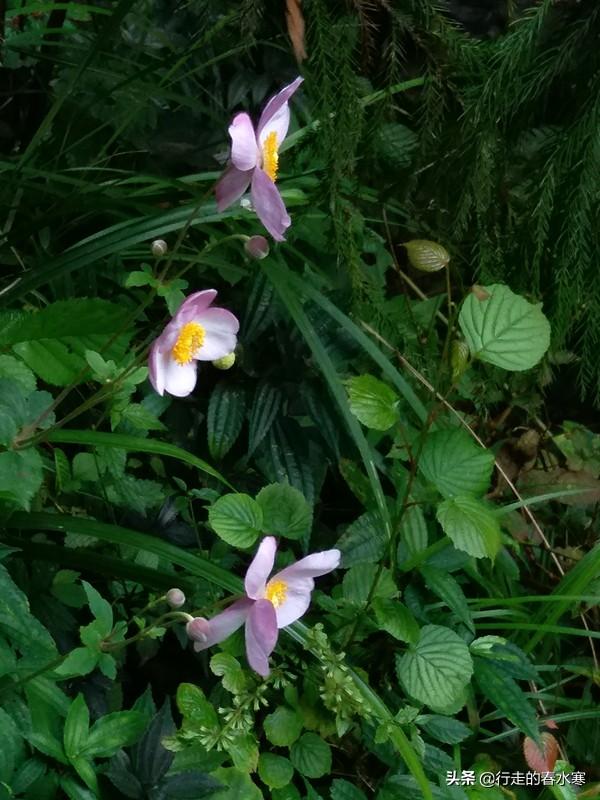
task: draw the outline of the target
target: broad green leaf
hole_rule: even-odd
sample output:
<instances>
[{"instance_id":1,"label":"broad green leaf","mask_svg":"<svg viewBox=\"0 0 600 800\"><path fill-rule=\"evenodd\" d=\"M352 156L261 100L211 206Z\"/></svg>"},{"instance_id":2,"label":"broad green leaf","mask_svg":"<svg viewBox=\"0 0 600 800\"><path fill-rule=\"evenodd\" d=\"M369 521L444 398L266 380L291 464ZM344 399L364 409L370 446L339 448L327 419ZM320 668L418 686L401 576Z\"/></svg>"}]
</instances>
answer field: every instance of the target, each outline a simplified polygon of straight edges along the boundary
<instances>
[{"instance_id":1,"label":"broad green leaf","mask_svg":"<svg viewBox=\"0 0 600 800\"><path fill-rule=\"evenodd\" d=\"M419 468L424 477L433 484L444 497L449 498L459 495L482 495L488 489L495 458L491 452L478 446L469 434L462 429L439 431L429 434L423 447L419 461Z\"/></svg>"},{"instance_id":2,"label":"broad green leaf","mask_svg":"<svg viewBox=\"0 0 600 800\"><path fill-rule=\"evenodd\" d=\"M146 715L136 711L122 711L102 716L91 728L87 739L79 754L90 758L113 756L120 748L134 744L142 735L147 727L148 719Z\"/></svg>"},{"instance_id":3,"label":"broad green leaf","mask_svg":"<svg viewBox=\"0 0 600 800\"><path fill-rule=\"evenodd\" d=\"M71 651L63 662L54 670L54 674L62 678L68 678L87 675L95 668L98 662L98 653L86 647L79 647Z\"/></svg>"},{"instance_id":4,"label":"broad green leaf","mask_svg":"<svg viewBox=\"0 0 600 800\"><path fill-rule=\"evenodd\" d=\"M242 669L238 660L229 653L224 652L222 653L217 653L211 657L210 664L210 668L213 673L222 678L222 684L225 689L235 694L240 694L246 686L246 675Z\"/></svg>"},{"instance_id":5,"label":"broad green leaf","mask_svg":"<svg viewBox=\"0 0 600 800\"><path fill-rule=\"evenodd\" d=\"M280 746L291 746L299 737L303 727L303 722L301 717L296 711L284 706L279 706L275 711L265 717L263 725L266 737L273 745Z\"/></svg>"},{"instance_id":6,"label":"broad green leaf","mask_svg":"<svg viewBox=\"0 0 600 800\"><path fill-rule=\"evenodd\" d=\"M387 632L395 638L401 641L415 645L419 638L419 626L410 610L403 604L395 600L376 597L373 602L373 608L379 627Z\"/></svg>"},{"instance_id":7,"label":"broad green leaf","mask_svg":"<svg viewBox=\"0 0 600 800\"><path fill-rule=\"evenodd\" d=\"M282 756L267 752L261 754L258 763L258 773L261 780L270 788L282 788L289 784L294 773L294 769L289 759Z\"/></svg>"},{"instance_id":8,"label":"broad green leaf","mask_svg":"<svg viewBox=\"0 0 600 800\"><path fill-rule=\"evenodd\" d=\"M34 448L29 448L22 450L0 452L0 501L4 500L24 510L29 510L31 502L41 486L43 477L43 465L39 452Z\"/></svg>"},{"instance_id":9,"label":"broad green leaf","mask_svg":"<svg viewBox=\"0 0 600 800\"><path fill-rule=\"evenodd\" d=\"M102 598L98 591L90 584L86 581L82 581L82 585L85 591L90 609L92 613L98 622L102 633L106 635L111 632L113 625L113 613L112 608L109 602Z\"/></svg>"},{"instance_id":10,"label":"broad green leaf","mask_svg":"<svg viewBox=\"0 0 600 800\"><path fill-rule=\"evenodd\" d=\"M259 535L263 524L263 516L261 507L256 501L246 494L227 494L218 499L210 508L208 517L210 525L221 538L232 546L243 548L249 547L255 542Z\"/></svg>"},{"instance_id":11,"label":"broad green leaf","mask_svg":"<svg viewBox=\"0 0 600 800\"><path fill-rule=\"evenodd\" d=\"M296 488L285 484L272 484L263 488L256 497L256 501L261 508L263 517L262 529L265 533L290 539L299 539L310 534L312 523L312 509L303 496Z\"/></svg>"},{"instance_id":12,"label":"broad green leaf","mask_svg":"<svg viewBox=\"0 0 600 800\"><path fill-rule=\"evenodd\" d=\"M301 800L301 796L297 788L292 784L287 786L280 789L273 789L271 792L271 800Z\"/></svg>"},{"instance_id":13,"label":"broad green leaf","mask_svg":"<svg viewBox=\"0 0 600 800\"><path fill-rule=\"evenodd\" d=\"M470 496L457 496L451 499L447 499L438 505L437 518L445 533L451 540L456 548L463 551L476 558L490 557L493 561L501 545L501 532L498 519L484 502Z\"/></svg>"},{"instance_id":14,"label":"broad green leaf","mask_svg":"<svg viewBox=\"0 0 600 800\"><path fill-rule=\"evenodd\" d=\"M0 565L0 633L24 654L35 652L41 660L51 660L56 654L56 649L52 638L44 626L31 614L27 597L15 584L4 566Z\"/></svg>"},{"instance_id":15,"label":"broad green leaf","mask_svg":"<svg viewBox=\"0 0 600 800\"><path fill-rule=\"evenodd\" d=\"M466 626L474 635L475 628L469 607L465 596L461 587L455 578L447 572L441 570L430 566L425 565L420 567L420 571L427 586L445 602L446 604Z\"/></svg>"},{"instance_id":16,"label":"broad green leaf","mask_svg":"<svg viewBox=\"0 0 600 800\"><path fill-rule=\"evenodd\" d=\"M471 728L462 722L451 717L436 715L421 715L416 721L420 728L424 731L432 738L447 744L457 744L473 735Z\"/></svg>"},{"instance_id":17,"label":"broad green leaf","mask_svg":"<svg viewBox=\"0 0 600 800\"><path fill-rule=\"evenodd\" d=\"M470 680L473 670L472 660L468 647L462 639L450 629L435 625L428 625L422 628L418 643L410 647L409 651L396 659L396 670L399 679L408 694L435 710L453 703Z\"/></svg>"},{"instance_id":18,"label":"broad green leaf","mask_svg":"<svg viewBox=\"0 0 600 800\"><path fill-rule=\"evenodd\" d=\"M240 734L227 744L228 753L235 767L246 772L252 772L256 771L258 765L259 755L258 743L255 737L252 733Z\"/></svg>"},{"instance_id":19,"label":"broad green leaf","mask_svg":"<svg viewBox=\"0 0 600 800\"><path fill-rule=\"evenodd\" d=\"M253 453L269 431L283 404L283 394L279 388L268 383L262 383L256 388L249 418L248 452L249 456Z\"/></svg>"},{"instance_id":20,"label":"broad green leaf","mask_svg":"<svg viewBox=\"0 0 600 800\"><path fill-rule=\"evenodd\" d=\"M396 394L388 385L371 375L363 375L347 379L346 384L349 398L350 410L366 428L378 430L387 430L399 420L399 413L397 408L398 398Z\"/></svg>"},{"instance_id":21,"label":"broad green leaf","mask_svg":"<svg viewBox=\"0 0 600 800\"><path fill-rule=\"evenodd\" d=\"M290 418L278 419L272 426L256 453L256 462L262 472L270 483L287 483L299 490L309 503L313 503L325 474L326 464L318 447L306 436L306 431Z\"/></svg>"},{"instance_id":22,"label":"broad green leaf","mask_svg":"<svg viewBox=\"0 0 600 800\"><path fill-rule=\"evenodd\" d=\"M366 603L369 597L391 598L397 596L398 591L389 570L384 567L378 577L379 567L373 564L358 564L348 570L344 576L342 584L343 597L348 602L354 604L361 604Z\"/></svg>"},{"instance_id":23,"label":"broad green leaf","mask_svg":"<svg viewBox=\"0 0 600 800\"><path fill-rule=\"evenodd\" d=\"M0 708L0 782L7 784L12 784L12 780L13 774L19 762L23 759L25 755L23 746L22 735L13 719L4 709Z\"/></svg>"},{"instance_id":24,"label":"broad green leaf","mask_svg":"<svg viewBox=\"0 0 600 800\"><path fill-rule=\"evenodd\" d=\"M293 765L298 771L302 775L308 778L319 778L329 773L331 769L332 757L330 746L319 736L311 732L303 734L290 748L290 758Z\"/></svg>"},{"instance_id":25,"label":"broad green leaf","mask_svg":"<svg viewBox=\"0 0 600 800\"><path fill-rule=\"evenodd\" d=\"M246 403L244 390L225 381L216 384L211 395L208 408L207 422L209 451L212 457L219 460L231 449L239 435L244 420Z\"/></svg>"},{"instance_id":26,"label":"broad green leaf","mask_svg":"<svg viewBox=\"0 0 600 800\"><path fill-rule=\"evenodd\" d=\"M387 542L384 530L381 521L377 515L369 511L362 515L349 526L338 541L337 546L342 551L342 564L345 569L362 563L377 563L384 554Z\"/></svg>"},{"instance_id":27,"label":"broad green leaf","mask_svg":"<svg viewBox=\"0 0 600 800\"><path fill-rule=\"evenodd\" d=\"M88 735L89 725L89 711L84 698L82 694L78 694L71 704L65 721L64 734L64 749L68 759L72 760L77 757L85 744Z\"/></svg>"},{"instance_id":28,"label":"broad green leaf","mask_svg":"<svg viewBox=\"0 0 600 800\"><path fill-rule=\"evenodd\" d=\"M9 379L17 383L22 391L28 394L36 390L36 379L34 374L28 367L15 357L8 355L0 355L0 379Z\"/></svg>"},{"instance_id":29,"label":"broad green leaf","mask_svg":"<svg viewBox=\"0 0 600 800\"><path fill-rule=\"evenodd\" d=\"M204 727L211 728L217 724L217 716L214 707L206 698L201 688L192 684L186 683L181 683L177 689L176 700L177 706L184 718L184 727Z\"/></svg>"},{"instance_id":30,"label":"broad green leaf","mask_svg":"<svg viewBox=\"0 0 600 800\"><path fill-rule=\"evenodd\" d=\"M470 293L464 301L459 316L459 324L473 356L481 360L507 370L520 371L530 369L540 361L550 345L550 324L541 309L541 304L531 304L524 298L515 294L506 286L499 284L481 287L487 297L481 299L474 293Z\"/></svg>"},{"instance_id":31,"label":"broad green leaf","mask_svg":"<svg viewBox=\"0 0 600 800\"><path fill-rule=\"evenodd\" d=\"M428 534L427 525L421 507L417 505L413 505L406 508L402 517L400 529L401 541L410 557L417 555L427 548L428 542Z\"/></svg>"},{"instance_id":32,"label":"broad green leaf","mask_svg":"<svg viewBox=\"0 0 600 800\"><path fill-rule=\"evenodd\" d=\"M11 788L16 796L23 794L37 781L46 773L46 765L40 758L33 757L28 759L21 764L11 782ZM3 724L3 729L8 730L8 726L5 728Z\"/></svg>"},{"instance_id":33,"label":"broad green leaf","mask_svg":"<svg viewBox=\"0 0 600 800\"><path fill-rule=\"evenodd\" d=\"M475 669L475 678L481 691L490 701L497 708L518 728L525 734L538 743L539 735L537 718L535 708L508 672L503 669L502 662L476 657L474 661Z\"/></svg>"},{"instance_id":34,"label":"broad green leaf","mask_svg":"<svg viewBox=\"0 0 600 800\"><path fill-rule=\"evenodd\" d=\"M33 371L46 382L55 385L65 385L81 378L80 372L86 365L85 350L103 351L103 357L118 360L125 355L130 333L119 333L128 319L128 311L125 307L104 300L83 298L58 301L35 313L22 313L0 332L0 347L11 347Z\"/></svg>"},{"instance_id":35,"label":"broad green leaf","mask_svg":"<svg viewBox=\"0 0 600 800\"><path fill-rule=\"evenodd\" d=\"M235 768L231 768L220 767L212 773L213 777L217 779L225 788L219 790L211 795L211 800L264 800L263 794L247 773Z\"/></svg>"},{"instance_id":36,"label":"broad green leaf","mask_svg":"<svg viewBox=\"0 0 600 800\"><path fill-rule=\"evenodd\" d=\"M367 800L366 796L363 791L348 781L343 779L336 779L332 782L331 789L331 800Z\"/></svg>"}]
</instances>

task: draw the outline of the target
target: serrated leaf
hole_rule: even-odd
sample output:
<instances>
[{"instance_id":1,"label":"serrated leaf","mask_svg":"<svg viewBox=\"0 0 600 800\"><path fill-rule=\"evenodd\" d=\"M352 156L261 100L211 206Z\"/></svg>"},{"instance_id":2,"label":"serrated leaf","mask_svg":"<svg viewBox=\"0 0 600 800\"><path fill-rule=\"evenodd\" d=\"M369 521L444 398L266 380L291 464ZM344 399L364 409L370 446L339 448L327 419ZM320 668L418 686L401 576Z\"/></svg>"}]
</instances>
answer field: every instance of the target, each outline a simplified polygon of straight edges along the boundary
<instances>
[{"instance_id":1,"label":"serrated leaf","mask_svg":"<svg viewBox=\"0 0 600 800\"><path fill-rule=\"evenodd\" d=\"M255 392L249 418L248 451L248 457L253 453L269 431L283 404L283 394L279 388L268 383L261 383L257 388Z\"/></svg>"},{"instance_id":2,"label":"serrated leaf","mask_svg":"<svg viewBox=\"0 0 600 800\"><path fill-rule=\"evenodd\" d=\"M409 695L426 704L435 710L443 706L452 704L469 682L473 671L473 662L467 646L463 640L451 630L437 625L428 625L422 628L419 640L401 657L397 657L396 668L398 678Z\"/></svg>"},{"instance_id":3,"label":"serrated leaf","mask_svg":"<svg viewBox=\"0 0 600 800\"><path fill-rule=\"evenodd\" d=\"M466 626L474 635L475 628L467 600L460 586L454 577L448 573L431 566L424 565L420 567L420 571L428 587L443 600L446 604Z\"/></svg>"},{"instance_id":4,"label":"serrated leaf","mask_svg":"<svg viewBox=\"0 0 600 800\"><path fill-rule=\"evenodd\" d=\"M494 284L489 286L482 287L487 297L479 299L474 293L469 294L463 303L459 316L459 324L473 356L481 360L507 370L520 371L532 368L540 361L550 345L550 324L541 309L541 304L534 305L501 284Z\"/></svg>"},{"instance_id":5,"label":"serrated leaf","mask_svg":"<svg viewBox=\"0 0 600 800\"><path fill-rule=\"evenodd\" d=\"M36 390L36 378L32 371L18 359L12 356L2 354L0 357L0 379L8 379L14 381L24 393L28 394Z\"/></svg>"},{"instance_id":6,"label":"serrated leaf","mask_svg":"<svg viewBox=\"0 0 600 800\"><path fill-rule=\"evenodd\" d=\"M262 793L247 773L233 767L219 767L212 774L225 788L219 790L211 796L215 800L264 800Z\"/></svg>"},{"instance_id":7,"label":"serrated leaf","mask_svg":"<svg viewBox=\"0 0 600 800\"><path fill-rule=\"evenodd\" d=\"M60 448L54 447L53 449L55 472L55 487L57 492L62 492L71 479L71 474L69 462L67 456Z\"/></svg>"},{"instance_id":8,"label":"serrated leaf","mask_svg":"<svg viewBox=\"0 0 600 800\"><path fill-rule=\"evenodd\" d=\"M419 469L426 479L433 483L444 497L449 498L459 495L481 495L488 489L495 458L491 452L478 446L463 428L450 431L437 431L429 434L423 447L419 461Z\"/></svg>"},{"instance_id":9,"label":"serrated leaf","mask_svg":"<svg viewBox=\"0 0 600 800\"><path fill-rule=\"evenodd\" d=\"M284 706L279 706L277 709L266 717L263 725L266 737L273 745L280 746L291 746L299 737L303 727L303 722L301 717L296 711Z\"/></svg>"},{"instance_id":10,"label":"serrated leaf","mask_svg":"<svg viewBox=\"0 0 600 800\"><path fill-rule=\"evenodd\" d=\"M113 624L113 614L111 605L106 600L102 598L98 591L86 581L82 581L82 585L85 591L90 609L93 615L98 622L100 629L105 636L112 630Z\"/></svg>"},{"instance_id":11,"label":"serrated leaf","mask_svg":"<svg viewBox=\"0 0 600 800\"><path fill-rule=\"evenodd\" d=\"M207 423L209 452L214 459L221 459L231 449L238 437L244 420L246 405L245 391L240 387L233 386L223 380L215 386L211 395L208 408Z\"/></svg>"},{"instance_id":12,"label":"serrated leaf","mask_svg":"<svg viewBox=\"0 0 600 800\"><path fill-rule=\"evenodd\" d=\"M39 652L41 659L50 660L56 655L56 649L52 638L44 626L31 614L27 597L17 586L12 579L4 566L0 565L0 633L16 646L22 653Z\"/></svg>"},{"instance_id":13,"label":"serrated leaf","mask_svg":"<svg viewBox=\"0 0 600 800\"><path fill-rule=\"evenodd\" d=\"M476 657L475 662L475 678L482 693L518 728L526 735L535 740L539 741L538 727L535 709L513 678L503 669L500 662Z\"/></svg>"},{"instance_id":14,"label":"serrated leaf","mask_svg":"<svg viewBox=\"0 0 600 800\"><path fill-rule=\"evenodd\" d=\"M368 428L378 430L387 430L399 420L399 413L397 408L398 398L396 394L388 385L371 375L362 375L348 379L346 383L349 399L350 409L360 422Z\"/></svg>"},{"instance_id":15,"label":"serrated leaf","mask_svg":"<svg viewBox=\"0 0 600 800\"><path fill-rule=\"evenodd\" d=\"M272 484L263 488L256 497L256 501L261 508L263 517L262 528L263 532L276 536L292 539L299 539L310 534L312 523L312 509L303 496L296 488L285 484Z\"/></svg>"},{"instance_id":16,"label":"serrated leaf","mask_svg":"<svg viewBox=\"0 0 600 800\"><path fill-rule=\"evenodd\" d=\"M260 755L258 763L258 773L261 780L270 788L282 788L289 784L292 778L294 771L292 763L286 758L282 756L267 752Z\"/></svg>"},{"instance_id":17,"label":"serrated leaf","mask_svg":"<svg viewBox=\"0 0 600 800\"><path fill-rule=\"evenodd\" d=\"M246 687L246 677L237 659L228 653L218 653L213 655L210 661L210 668L213 673L222 678L223 687L234 694L238 694Z\"/></svg>"},{"instance_id":18,"label":"serrated leaf","mask_svg":"<svg viewBox=\"0 0 600 800\"><path fill-rule=\"evenodd\" d=\"M425 731L430 737L447 744L457 744L473 735L473 731L466 725L460 721L450 717L438 715L423 715L417 718L417 723L421 729Z\"/></svg>"},{"instance_id":19,"label":"serrated leaf","mask_svg":"<svg viewBox=\"0 0 600 800\"><path fill-rule=\"evenodd\" d=\"M405 605L395 600L376 597L372 604L379 627L387 632L395 638L401 641L411 644L416 644L419 638L420 632L419 626L413 615Z\"/></svg>"},{"instance_id":20,"label":"serrated leaf","mask_svg":"<svg viewBox=\"0 0 600 800\"><path fill-rule=\"evenodd\" d=\"M272 483L288 483L300 491L309 503L314 504L316 494L324 478L327 465L320 450L307 436L306 429L302 429L295 421L286 418L277 420L272 426L256 454L256 462L268 481Z\"/></svg>"},{"instance_id":21,"label":"serrated leaf","mask_svg":"<svg viewBox=\"0 0 600 800\"><path fill-rule=\"evenodd\" d=\"M343 597L347 602L359 605L367 602L368 597L390 598L397 595L398 591L390 572L385 567L380 571L378 566L371 564L359 564L349 569L344 576L342 584Z\"/></svg>"},{"instance_id":22,"label":"serrated leaf","mask_svg":"<svg viewBox=\"0 0 600 800\"><path fill-rule=\"evenodd\" d=\"M470 496L457 496L451 499L447 499L438 505L437 518L445 533L451 540L456 548L463 551L476 558L488 557L493 560L501 545L501 532L498 519L484 502Z\"/></svg>"},{"instance_id":23,"label":"serrated leaf","mask_svg":"<svg viewBox=\"0 0 600 800\"><path fill-rule=\"evenodd\" d=\"M184 717L184 726L197 728L202 727L211 728L217 724L217 717L216 712L213 706L206 698L202 689L192 684L186 683L181 683L177 689L176 698L177 707Z\"/></svg>"},{"instance_id":24,"label":"serrated leaf","mask_svg":"<svg viewBox=\"0 0 600 800\"><path fill-rule=\"evenodd\" d=\"M43 468L41 456L35 448L29 448L22 450L0 452L0 500L4 500L27 511L30 509L31 502L41 486L43 477Z\"/></svg>"},{"instance_id":25,"label":"serrated leaf","mask_svg":"<svg viewBox=\"0 0 600 800\"><path fill-rule=\"evenodd\" d=\"M387 542L385 532L378 516L372 512L367 512L352 523L338 541L337 546L342 551L342 564L345 569L362 563L377 563L384 554Z\"/></svg>"},{"instance_id":26,"label":"serrated leaf","mask_svg":"<svg viewBox=\"0 0 600 800\"><path fill-rule=\"evenodd\" d=\"M402 517L400 529L401 542L405 547L409 557L414 556L426 549L428 544L428 532L426 522L421 508L415 504L406 508Z\"/></svg>"},{"instance_id":27,"label":"serrated leaf","mask_svg":"<svg viewBox=\"0 0 600 800\"><path fill-rule=\"evenodd\" d=\"M331 765L332 759L331 750L327 742L317 735L309 732L304 734L294 743L290 749L290 758L293 765L300 774L308 778L319 778L327 774L331 771Z\"/></svg>"},{"instance_id":28,"label":"serrated leaf","mask_svg":"<svg viewBox=\"0 0 600 800\"><path fill-rule=\"evenodd\" d=\"M241 494L228 494L221 497L210 507L208 517L210 525L221 538L230 545L243 548L251 546L259 536L263 525L263 515L261 507L250 495Z\"/></svg>"},{"instance_id":29,"label":"serrated leaf","mask_svg":"<svg viewBox=\"0 0 600 800\"><path fill-rule=\"evenodd\" d=\"M367 800L366 796L360 789L344 779L336 779L332 782L331 789L331 800Z\"/></svg>"}]
</instances>

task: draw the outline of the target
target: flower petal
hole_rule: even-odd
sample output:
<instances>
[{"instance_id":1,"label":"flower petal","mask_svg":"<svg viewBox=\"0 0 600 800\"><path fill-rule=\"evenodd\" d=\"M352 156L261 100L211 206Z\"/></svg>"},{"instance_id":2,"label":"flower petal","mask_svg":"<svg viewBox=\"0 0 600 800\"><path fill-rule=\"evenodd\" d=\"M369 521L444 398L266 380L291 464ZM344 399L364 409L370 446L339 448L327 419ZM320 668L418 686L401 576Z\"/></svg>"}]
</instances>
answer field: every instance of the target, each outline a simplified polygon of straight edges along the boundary
<instances>
[{"instance_id":1,"label":"flower petal","mask_svg":"<svg viewBox=\"0 0 600 800\"><path fill-rule=\"evenodd\" d=\"M231 155L231 160L234 166L243 171L250 170L256 166L258 151L256 138L252 121L247 113L243 112L236 115L228 129L232 140Z\"/></svg>"},{"instance_id":2,"label":"flower petal","mask_svg":"<svg viewBox=\"0 0 600 800\"><path fill-rule=\"evenodd\" d=\"M278 93L269 100L264 109L261 115L257 129L257 134L260 139L263 129L267 127L278 113L287 103L291 97L297 90L303 81L303 77L298 77L293 82L286 86ZM282 142L279 139L279 144ZM287 127L285 132L287 133Z\"/></svg>"},{"instance_id":3,"label":"flower petal","mask_svg":"<svg viewBox=\"0 0 600 800\"><path fill-rule=\"evenodd\" d=\"M153 343L150 349L148 361L149 377L150 382L155 391L162 397L164 394L165 386L164 365L160 355L159 349L161 344L161 340L159 336Z\"/></svg>"},{"instance_id":4,"label":"flower petal","mask_svg":"<svg viewBox=\"0 0 600 800\"><path fill-rule=\"evenodd\" d=\"M286 598L276 610L277 622L279 628L287 626L302 616L309 607L311 594L314 588L314 578L332 571L339 565L341 557L340 550L333 549L309 555L273 576L272 581L281 581L286 584Z\"/></svg>"},{"instance_id":5,"label":"flower petal","mask_svg":"<svg viewBox=\"0 0 600 800\"><path fill-rule=\"evenodd\" d=\"M193 318L204 328L205 337L202 345L194 355L194 358L203 361L212 361L223 357L234 351L237 344L237 333L239 329L239 322L235 315L223 308L214 307L204 310Z\"/></svg>"},{"instance_id":6,"label":"flower petal","mask_svg":"<svg viewBox=\"0 0 600 800\"><path fill-rule=\"evenodd\" d=\"M275 184L262 169L256 168L253 174L251 188L253 205L259 218L266 229L276 241L284 241L283 233L290 226L291 221L279 192Z\"/></svg>"},{"instance_id":7,"label":"flower petal","mask_svg":"<svg viewBox=\"0 0 600 800\"><path fill-rule=\"evenodd\" d=\"M239 628L243 625L254 602L246 598L242 598L231 605L222 612L208 621L208 628L206 641L202 642L194 642L194 650L201 651L217 643L223 641Z\"/></svg>"},{"instance_id":8,"label":"flower petal","mask_svg":"<svg viewBox=\"0 0 600 800\"><path fill-rule=\"evenodd\" d=\"M310 606L311 594L314 587L314 580L310 578L306 578L301 581L287 584L287 588L285 600L275 609L278 628L284 628L304 615Z\"/></svg>"},{"instance_id":9,"label":"flower petal","mask_svg":"<svg viewBox=\"0 0 600 800\"><path fill-rule=\"evenodd\" d=\"M265 599L254 602L247 617L245 632L246 636L246 648L248 663L255 671L263 677L267 677L269 673L269 666L268 659L276 644L278 636L277 624L275 610L271 602Z\"/></svg>"},{"instance_id":10,"label":"flower petal","mask_svg":"<svg viewBox=\"0 0 600 800\"><path fill-rule=\"evenodd\" d=\"M245 589L247 596L255 600L263 598L266 583L273 568L277 545L275 537L269 536L263 539L260 544L255 556L250 565L246 573L245 580Z\"/></svg>"},{"instance_id":11,"label":"flower petal","mask_svg":"<svg viewBox=\"0 0 600 800\"><path fill-rule=\"evenodd\" d=\"M241 171L231 164L225 171L215 186L215 191L218 211L221 212L230 206L243 195L249 186L253 170Z\"/></svg>"},{"instance_id":12,"label":"flower petal","mask_svg":"<svg viewBox=\"0 0 600 800\"><path fill-rule=\"evenodd\" d=\"M338 567L341 559L341 552L337 548L325 551L318 552L310 555L287 567L273 577L273 580L282 580L288 583L293 580L297 579L314 578L329 573Z\"/></svg>"},{"instance_id":13,"label":"flower petal","mask_svg":"<svg viewBox=\"0 0 600 800\"><path fill-rule=\"evenodd\" d=\"M271 133L275 133L276 137L276 142L277 150L287 135L290 119L290 111L287 102L277 112L262 129L258 137L259 145L262 151L266 139Z\"/></svg>"},{"instance_id":14,"label":"flower petal","mask_svg":"<svg viewBox=\"0 0 600 800\"><path fill-rule=\"evenodd\" d=\"M184 397L189 395L195 388L197 377L197 365L195 361L180 365L172 358L170 349L159 354L160 367L163 371L164 387L164 391L176 397Z\"/></svg>"},{"instance_id":15,"label":"flower petal","mask_svg":"<svg viewBox=\"0 0 600 800\"><path fill-rule=\"evenodd\" d=\"M217 296L217 290L211 289L207 289L191 294L183 301L175 315L174 320L176 317L181 324L191 320L190 312L194 314L202 312L210 306ZM179 319L180 316L186 316L186 319Z\"/></svg>"}]
</instances>

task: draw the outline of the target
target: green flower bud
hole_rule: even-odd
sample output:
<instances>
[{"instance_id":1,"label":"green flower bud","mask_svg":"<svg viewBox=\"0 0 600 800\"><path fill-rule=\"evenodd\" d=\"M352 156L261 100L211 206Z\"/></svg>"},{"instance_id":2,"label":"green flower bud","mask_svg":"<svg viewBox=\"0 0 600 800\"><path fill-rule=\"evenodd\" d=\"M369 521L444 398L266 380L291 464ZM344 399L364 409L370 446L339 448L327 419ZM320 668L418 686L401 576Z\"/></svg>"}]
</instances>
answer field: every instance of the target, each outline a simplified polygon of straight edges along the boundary
<instances>
[{"instance_id":1,"label":"green flower bud","mask_svg":"<svg viewBox=\"0 0 600 800\"><path fill-rule=\"evenodd\" d=\"M212 363L215 368L222 370L227 370L231 368L234 364L236 360L235 352L232 352L227 355L219 359L214 360Z\"/></svg>"}]
</instances>

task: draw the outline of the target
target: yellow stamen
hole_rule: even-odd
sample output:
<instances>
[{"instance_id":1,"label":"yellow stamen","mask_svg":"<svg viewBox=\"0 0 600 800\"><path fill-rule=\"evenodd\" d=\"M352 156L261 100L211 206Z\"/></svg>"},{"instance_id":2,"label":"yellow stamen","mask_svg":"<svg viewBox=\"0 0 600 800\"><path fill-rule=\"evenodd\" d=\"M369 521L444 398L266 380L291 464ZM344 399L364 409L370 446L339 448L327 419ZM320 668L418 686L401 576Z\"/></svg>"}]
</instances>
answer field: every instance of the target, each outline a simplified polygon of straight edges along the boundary
<instances>
[{"instance_id":1,"label":"yellow stamen","mask_svg":"<svg viewBox=\"0 0 600 800\"><path fill-rule=\"evenodd\" d=\"M182 366L191 362L193 358L204 342L205 336L205 329L198 323L194 322L190 322L183 325L180 331L176 342L172 349L171 353L173 358L178 364Z\"/></svg>"},{"instance_id":2,"label":"yellow stamen","mask_svg":"<svg viewBox=\"0 0 600 800\"><path fill-rule=\"evenodd\" d=\"M278 168L278 150L277 135L275 131L271 131L265 139L263 146L263 170L274 183L276 181Z\"/></svg>"},{"instance_id":3,"label":"yellow stamen","mask_svg":"<svg viewBox=\"0 0 600 800\"><path fill-rule=\"evenodd\" d=\"M265 598L271 602L276 609L284 603L287 595L288 585L284 581L276 580L277 581L272 581L267 584L265 592Z\"/></svg>"}]
</instances>

